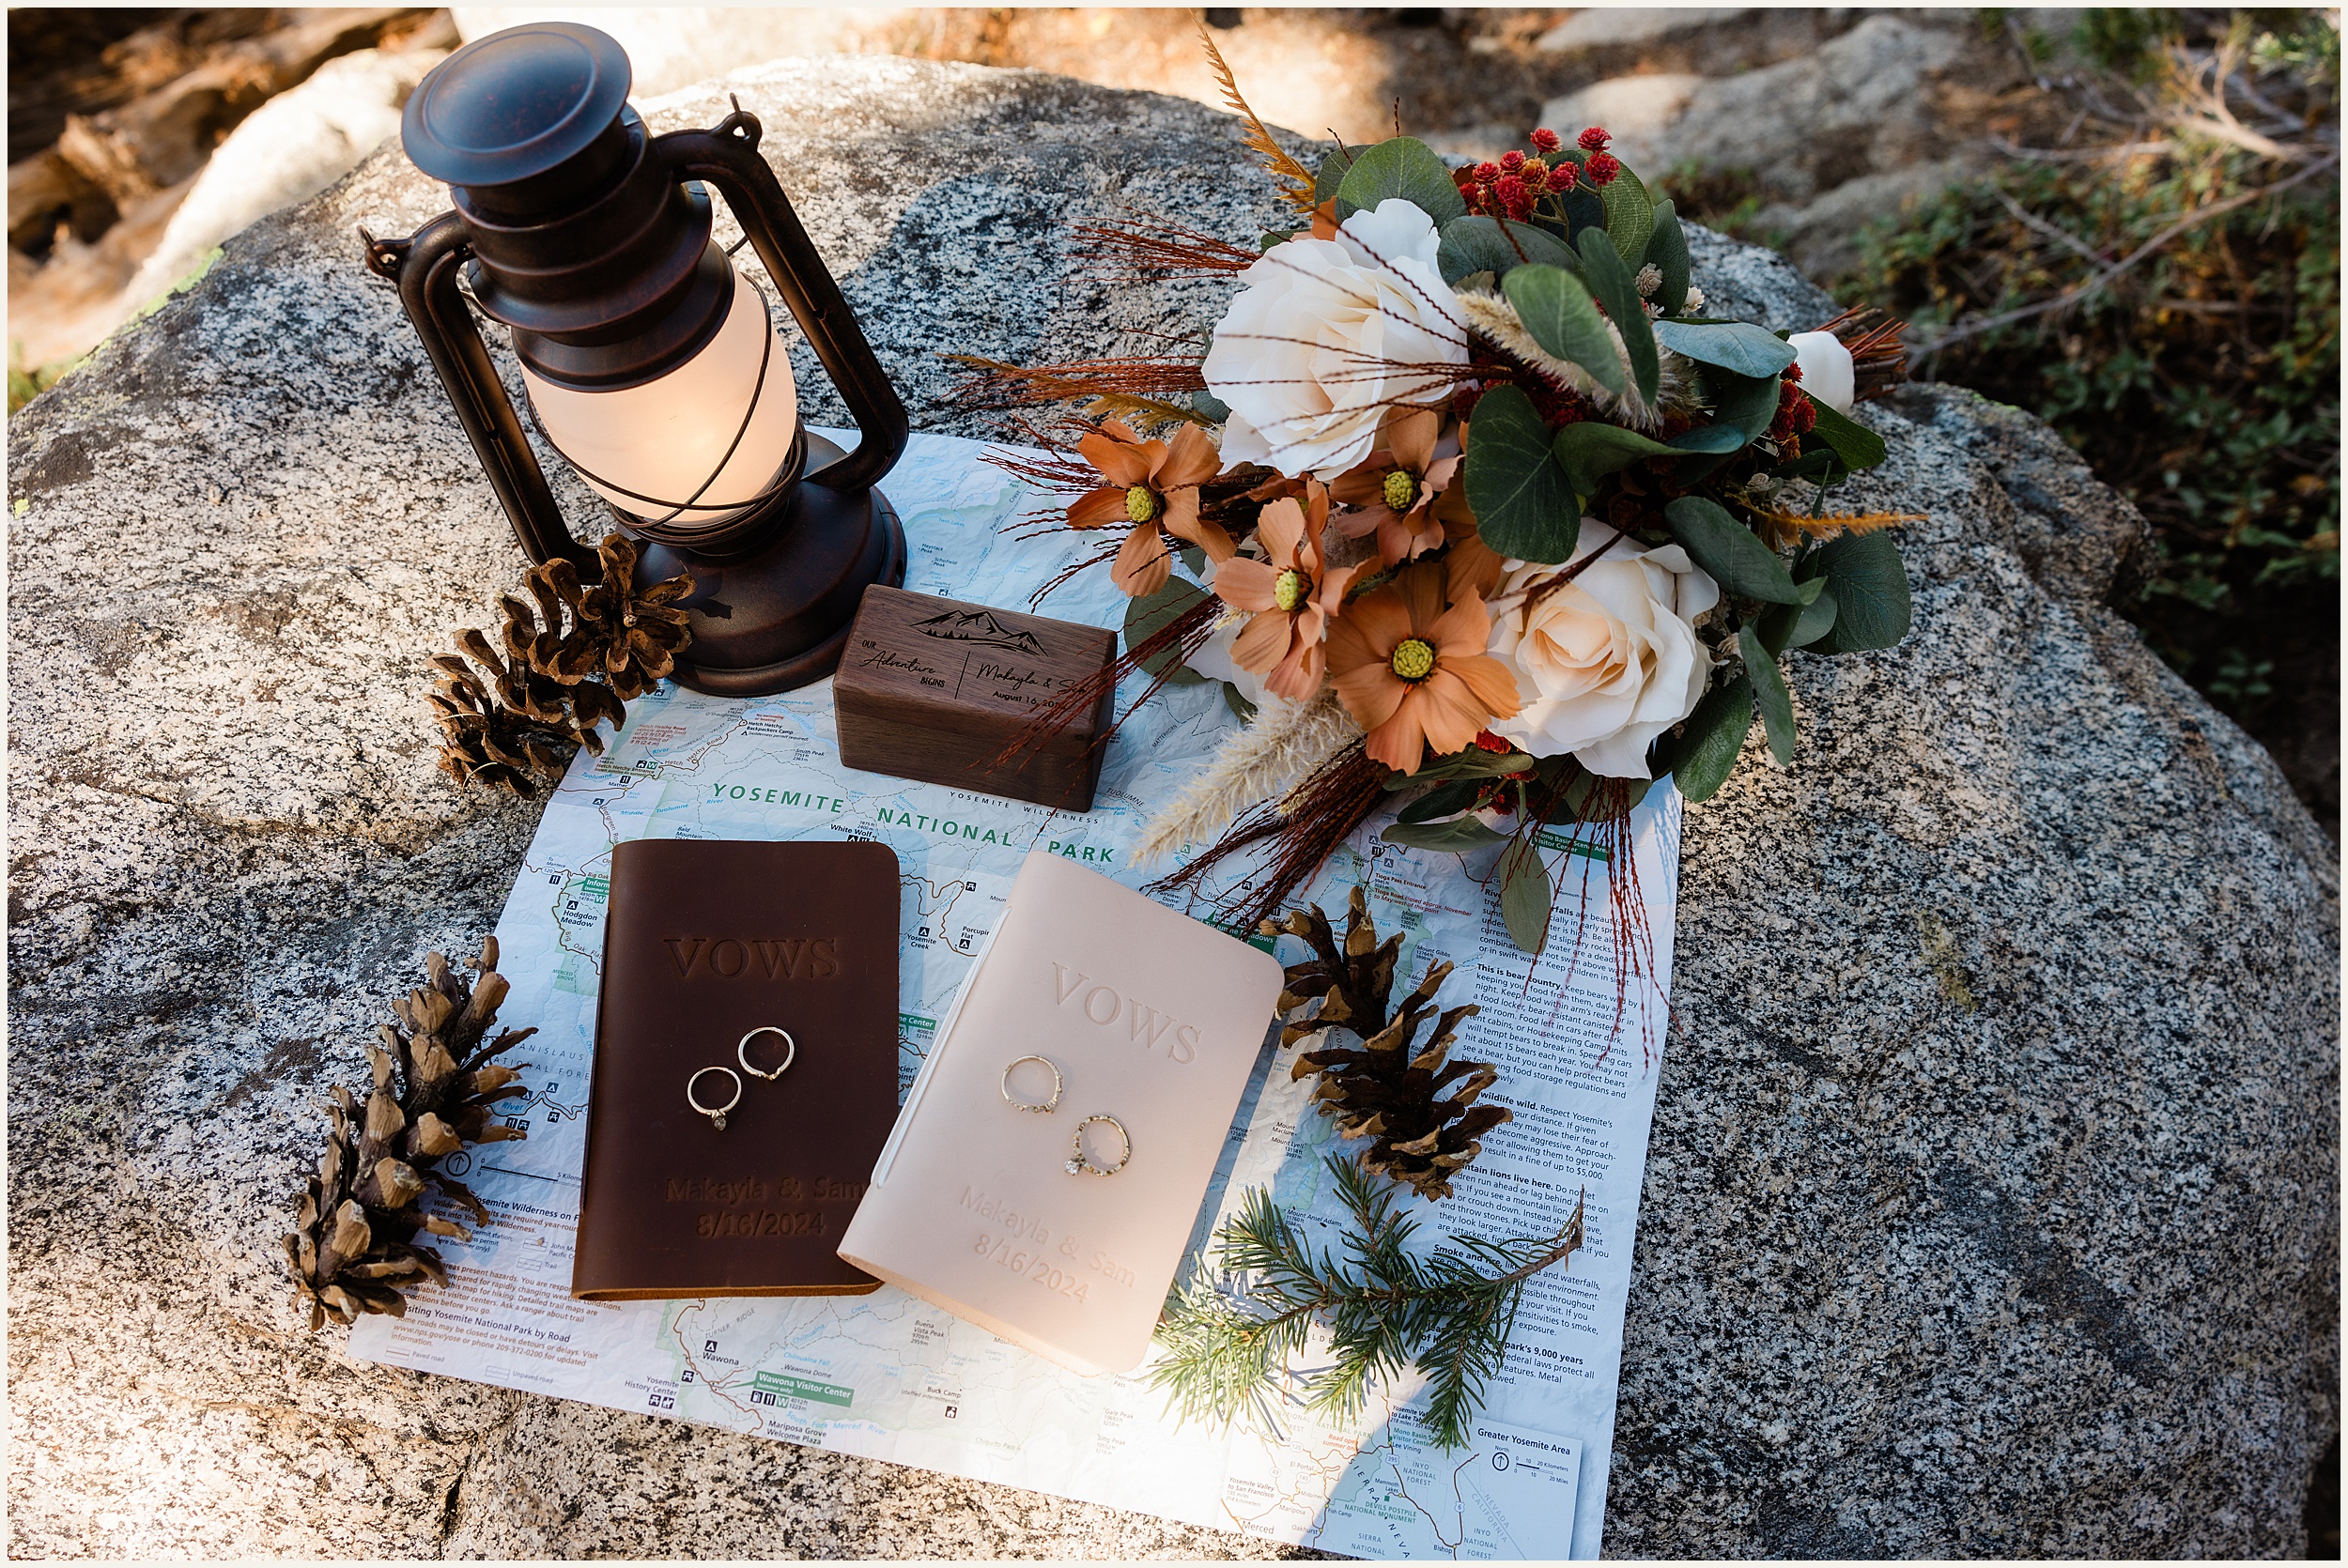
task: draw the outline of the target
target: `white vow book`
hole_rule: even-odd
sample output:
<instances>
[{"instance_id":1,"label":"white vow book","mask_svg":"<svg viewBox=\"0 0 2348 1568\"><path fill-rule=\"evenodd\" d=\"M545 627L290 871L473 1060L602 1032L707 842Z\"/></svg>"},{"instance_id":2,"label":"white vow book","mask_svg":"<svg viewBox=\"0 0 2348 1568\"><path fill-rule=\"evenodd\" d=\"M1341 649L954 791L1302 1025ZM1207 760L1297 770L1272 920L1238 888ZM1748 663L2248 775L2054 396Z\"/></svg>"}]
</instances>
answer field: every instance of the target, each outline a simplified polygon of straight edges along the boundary
<instances>
[{"instance_id":1,"label":"white vow book","mask_svg":"<svg viewBox=\"0 0 2348 1568\"><path fill-rule=\"evenodd\" d=\"M1005 911L941 1026L838 1251L843 1259L1011 1342L1087 1376L1130 1370L1141 1362L1284 984L1274 957L1066 860L1040 851L1027 855ZM1069 1169L1078 1125L1094 1115L1116 1118L1084 1127L1086 1162L1113 1167L1130 1141L1130 1156L1114 1176ZM1004 1094L1005 1070L1022 1056L1046 1057L1019 1066L1010 1086L1029 1104L1050 1099L1057 1067L1062 1088L1050 1114L1019 1110Z\"/></svg>"}]
</instances>

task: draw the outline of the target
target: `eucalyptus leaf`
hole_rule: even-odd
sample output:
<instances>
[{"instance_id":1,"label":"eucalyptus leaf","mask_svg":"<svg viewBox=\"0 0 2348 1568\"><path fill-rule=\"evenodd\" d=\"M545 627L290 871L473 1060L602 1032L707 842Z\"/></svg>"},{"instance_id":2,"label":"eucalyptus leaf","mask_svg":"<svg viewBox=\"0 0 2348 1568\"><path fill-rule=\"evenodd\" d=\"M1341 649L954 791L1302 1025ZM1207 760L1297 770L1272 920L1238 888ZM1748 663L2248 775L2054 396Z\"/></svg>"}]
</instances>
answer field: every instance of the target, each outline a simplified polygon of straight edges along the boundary
<instances>
[{"instance_id":1,"label":"eucalyptus leaf","mask_svg":"<svg viewBox=\"0 0 2348 1568\"><path fill-rule=\"evenodd\" d=\"M1606 211L1599 195L1585 185L1564 195L1560 202L1571 234L1578 237L1588 232L1604 230L1606 223Z\"/></svg>"},{"instance_id":2,"label":"eucalyptus leaf","mask_svg":"<svg viewBox=\"0 0 2348 1568\"><path fill-rule=\"evenodd\" d=\"M1496 832L1473 816L1465 816L1440 822L1398 822L1384 829L1381 837L1386 841L1415 848L1441 850L1461 853L1504 841L1507 836Z\"/></svg>"},{"instance_id":3,"label":"eucalyptus leaf","mask_svg":"<svg viewBox=\"0 0 2348 1568\"><path fill-rule=\"evenodd\" d=\"M1536 760L1520 750L1493 753L1472 746L1459 751L1428 759L1415 774L1391 773L1382 785L1387 792L1400 792L1435 781L1469 777L1481 779L1535 769Z\"/></svg>"},{"instance_id":4,"label":"eucalyptus leaf","mask_svg":"<svg viewBox=\"0 0 2348 1568\"><path fill-rule=\"evenodd\" d=\"M1752 531L1713 500L1698 496L1681 496L1665 507L1666 520L1675 538L1724 592L1771 603L1799 604L1805 602L1800 588L1794 582L1784 561Z\"/></svg>"},{"instance_id":5,"label":"eucalyptus leaf","mask_svg":"<svg viewBox=\"0 0 2348 1568\"><path fill-rule=\"evenodd\" d=\"M1784 479L1799 478L1821 480L1843 467L1840 458L1831 451L1804 453L1801 456L1778 465L1769 470L1773 477Z\"/></svg>"},{"instance_id":6,"label":"eucalyptus leaf","mask_svg":"<svg viewBox=\"0 0 2348 1568\"><path fill-rule=\"evenodd\" d=\"M1527 771L1535 766L1535 759L1520 750L1496 753L1471 746L1443 761L1448 764L1451 776L1487 778Z\"/></svg>"},{"instance_id":7,"label":"eucalyptus leaf","mask_svg":"<svg viewBox=\"0 0 2348 1568\"><path fill-rule=\"evenodd\" d=\"M1747 626L1738 633L1739 653L1766 729L1770 750L1781 765L1791 765L1796 743L1795 722L1789 690L1775 657L1765 648L1756 627Z\"/></svg>"},{"instance_id":8,"label":"eucalyptus leaf","mask_svg":"<svg viewBox=\"0 0 2348 1568\"><path fill-rule=\"evenodd\" d=\"M1259 247L1260 252L1268 252L1279 245L1294 238L1299 231L1266 230L1259 235Z\"/></svg>"},{"instance_id":9,"label":"eucalyptus leaf","mask_svg":"<svg viewBox=\"0 0 2348 1568\"><path fill-rule=\"evenodd\" d=\"M1814 433L1817 439L1824 442L1848 468L1855 470L1872 468L1883 462L1887 453L1886 444L1879 435L1813 398L1812 403L1816 418Z\"/></svg>"},{"instance_id":10,"label":"eucalyptus leaf","mask_svg":"<svg viewBox=\"0 0 2348 1568\"><path fill-rule=\"evenodd\" d=\"M1465 213L1465 204L1445 164L1423 143L1409 137L1394 137L1360 152L1342 177L1336 190L1336 210L1340 223L1355 210L1372 210L1386 199L1400 198L1419 208L1440 225Z\"/></svg>"},{"instance_id":11,"label":"eucalyptus leaf","mask_svg":"<svg viewBox=\"0 0 2348 1568\"><path fill-rule=\"evenodd\" d=\"M1654 202L1643 184L1629 167L1618 165L1615 177L1599 192L1606 215L1606 228L1619 260L1633 273L1644 264L1656 223Z\"/></svg>"},{"instance_id":12,"label":"eucalyptus leaf","mask_svg":"<svg viewBox=\"0 0 2348 1568\"><path fill-rule=\"evenodd\" d=\"M1488 215L1470 215L1453 219L1442 225L1438 260L1439 272L1446 284L1457 288L1476 271L1489 270L1497 277L1528 263L1558 267L1577 272L1581 264L1573 252L1552 234L1526 223L1506 223Z\"/></svg>"},{"instance_id":13,"label":"eucalyptus leaf","mask_svg":"<svg viewBox=\"0 0 2348 1568\"><path fill-rule=\"evenodd\" d=\"M1780 383L1776 375L1750 378L1718 367L1707 371L1705 378L1713 392L1716 422L1740 429L1749 441L1763 436L1773 421L1780 403Z\"/></svg>"},{"instance_id":14,"label":"eucalyptus leaf","mask_svg":"<svg viewBox=\"0 0 2348 1568\"><path fill-rule=\"evenodd\" d=\"M1569 559L1579 536L1580 509L1576 496L1552 452L1548 427L1524 393L1511 385L1486 392L1477 401L1469 427L1462 483L1483 541L1501 555L1537 562L1560 562Z\"/></svg>"},{"instance_id":15,"label":"eucalyptus leaf","mask_svg":"<svg viewBox=\"0 0 2348 1568\"><path fill-rule=\"evenodd\" d=\"M1549 354L1581 366L1609 391L1619 393L1625 385L1621 357L1585 285L1571 272L1553 265L1520 266L1502 280L1503 290L1529 334Z\"/></svg>"},{"instance_id":16,"label":"eucalyptus leaf","mask_svg":"<svg viewBox=\"0 0 2348 1568\"><path fill-rule=\"evenodd\" d=\"M1755 715L1752 679L1741 673L1729 682L1707 692L1676 735L1666 734L1659 743L1653 761L1657 774L1670 773L1682 797L1694 803L1710 799L1731 774Z\"/></svg>"},{"instance_id":17,"label":"eucalyptus leaf","mask_svg":"<svg viewBox=\"0 0 2348 1568\"><path fill-rule=\"evenodd\" d=\"M1654 298L1666 317L1676 316L1683 311L1691 276L1691 257L1673 201L1665 200L1656 204L1654 211L1654 230L1646 248L1645 261L1657 267L1662 278Z\"/></svg>"},{"instance_id":18,"label":"eucalyptus leaf","mask_svg":"<svg viewBox=\"0 0 2348 1568\"><path fill-rule=\"evenodd\" d=\"M1676 455L1676 449L1633 431L1592 419L1568 425L1557 432L1552 444L1556 458L1576 493L1584 497L1594 494L1599 480L1640 459L1656 455Z\"/></svg>"},{"instance_id":19,"label":"eucalyptus leaf","mask_svg":"<svg viewBox=\"0 0 2348 1568\"><path fill-rule=\"evenodd\" d=\"M1415 824L1462 812L1473 807L1485 783L1481 778L1461 777L1442 783L1426 794L1403 807L1398 814L1398 822L1407 824Z\"/></svg>"},{"instance_id":20,"label":"eucalyptus leaf","mask_svg":"<svg viewBox=\"0 0 2348 1568\"><path fill-rule=\"evenodd\" d=\"M1228 708L1244 723L1252 721L1258 710L1257 705L1242 695L1236 685L1227 681L1221 684L1223 697Z\"/></svg>"},{"instance_id":21,"label":"eucalyptus leaf","mask_svg":"<svg viewBox=\"0 0 2348 1568\"><path fill-rule=\"evenodd\" d=\"M1177 576L1156 592L1128 601L1124 618L1124 640L1129 653L1177 617L1209 596L1204 590ZM1167 683L1176 685L1193 684L1207 679L1177 662L1178 650L1166 650L1142 661L1142 668L1153 678L1171 669Z\"/></svg>"},{"instance_id":22,"label":"eucalyptus leaf","mask_svg":"<svg viewBox=\"0 0 2348 1568\"><path fill-rule=\"evenodd\" d=\"M1788 648L1805 648L1815 643L1831 630L1839 616L1839 604L1830 585L1822 585L1818 595L1810 605L1803 607L1785 643Z\"/></svg>"},{"instance_id":23,"label":"eucalyptus leaf","mask_svg":"<svg viewBox=\"0 0 2348 1568\"><path fill-rule=\"evenodd\" d=\"M1229 407L1204 388L1191 392L1192 407L1200 414L1218 424L1228 420L1230 414Z\"/></svg>"},{"instance_id":24,"label":"eucalyptus leaf","mask_svg":"<svg viewBox=\"0 0 2348 1568\"><path fill-rule=\"evenodd\" d=\"M1326 156L1317 170L1314 198L1317 205L1328 203L1336 196L1341 182L1356 156L1354 152L1340 146Z\"/></svg>"},{"instance_id":25,"label":"eucalyptus leaf","mask_svg":"<svg viewBox=\"0 0 2348 1568\"><path fill-rule=\"evenodd\" d=\"M1792 639L1800 630L1804 618L1809 617L1815 605L1823 597L1831 605L1823 578L1796 576L1800 599L1797 603L1773 605L1758 619L1759 631L1765 650L1774 657L1793 644ZM1809 640L1814 640L1831 625L1831 609L1821 618L1813 618L1814 625Z\"/></svg>"},{"instance_id":26,"label":"eucalyptus leaf","mask_svg":"<svg viewBox=\"0 0 2348 1568\"><path fill-rule=\"evenodd\" d=\"M1720 454L1735 453L1749 444L1750 439L1741 429L1730 424L1717 423L1694 428L1671 438L1666 444L1673 450L1698 453Z\"/></svg>"},{"instance_id":27,"label":"eucalyptus leaf","mask_svg":"<svg viewBox=\"0 0 2348 1568\"><path fill-rule=\"evenodd\" d=\"M1716 325L1695 325L1681 321L1664 320L1654 323L1655 335L1667 348L1700 362L1717 366L1747 378L1775 377L1795 361L1796 354L1789 345L1760 327L1740 321Z\"/></svg>"},{"instance_id":28,"label":"eucalyptus leaf","mask_svg":"<svg viewBox=\"0 0 2348 1568\"><path fill-rule=\"evenodd\" d=\"M1912 607L1908 584L1898 548L1888 531L1859 534L1846 533L1826 544L1817 556L1827 588L1839 608L1831 630L1811 646L1823 654L1888 649L1903 639L1911 626Z\"/></svg>"},{"instance_id":29,"label":"eucalyptus leaf","mask_svg":"<svg viewBox=\"0 0 2348 1568\"><path fill-rule=\"evenodd\" d=\"M1596 230L1582 234L1577 248L1583 259L1583 279L1594 298L1601 304L1623 340L1624 352L1641 398L1652 405L1661 375L1653 329L1637 294L1631 272L1624 266L1611 240Z\"/></svg>"},{"instance_id":30,"label":"eucalyptus leaf","mask_svg":"<svg viewBox=\"0 0 2348 1568\"><path fill-rule=\"evenodd\" d=\"M1548 869L1529 834L1502 856L1501 907L1505 924L1516 946L1529 954L1537 955L1545 945L1552 915L1552 889Z\"/></svg>"}]
</instances>

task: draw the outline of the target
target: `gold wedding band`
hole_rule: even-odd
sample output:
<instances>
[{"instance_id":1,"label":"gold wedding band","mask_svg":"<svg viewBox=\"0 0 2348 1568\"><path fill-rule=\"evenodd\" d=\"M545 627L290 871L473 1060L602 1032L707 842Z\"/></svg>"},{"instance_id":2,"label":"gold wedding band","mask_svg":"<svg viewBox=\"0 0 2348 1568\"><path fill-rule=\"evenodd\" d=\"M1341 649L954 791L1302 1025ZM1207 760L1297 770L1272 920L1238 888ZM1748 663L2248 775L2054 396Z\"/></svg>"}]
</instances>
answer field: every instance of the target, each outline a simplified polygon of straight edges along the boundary
<instances>
[{"instance_id":1,"label":"gold wedding band","mask_svg":"<svg viewBox=\"0 0 2348 1568\"><path fill-rule=\"evenodd\" d=\"M1070 1174L1089 1174L1105 1176L1114 1175L1125 1168L1132 1157L1133 1145L1129 1132L1113 1115L1092 1115L1077 1125L1072 1145L1072 1157L1063 1167ZM1085 1129L1094 1123L1104 1123L1116 1128L1123 1144L1123 1152L1116 1164L1104 1167L1094 1163L1085 1152L1083 1139Z\"/></svg>"},{"instance_id":2,"label":"gold wedding band","mask_svg":"<svg viewBox=\"0 0 2348 1568\"><path fill-rule=\"evenodd\" d=\"M1050 1114L1056 1110L1064 1089L1064 1080L1058 1066L1047 1057L1038 1054L1028 1054L1016 1058L1007 1065L1002 1073L999 1087L1004 1099L1019 1111L1041 1114ZM1012 1074L1017 1067L1027 1062L1039 1062L1051 1070L1055 1081L1054 1087L1048 1101L1040 1104L1025 1101L1013 1093L1010 1082Z\"/></svg>"}]
</instances>

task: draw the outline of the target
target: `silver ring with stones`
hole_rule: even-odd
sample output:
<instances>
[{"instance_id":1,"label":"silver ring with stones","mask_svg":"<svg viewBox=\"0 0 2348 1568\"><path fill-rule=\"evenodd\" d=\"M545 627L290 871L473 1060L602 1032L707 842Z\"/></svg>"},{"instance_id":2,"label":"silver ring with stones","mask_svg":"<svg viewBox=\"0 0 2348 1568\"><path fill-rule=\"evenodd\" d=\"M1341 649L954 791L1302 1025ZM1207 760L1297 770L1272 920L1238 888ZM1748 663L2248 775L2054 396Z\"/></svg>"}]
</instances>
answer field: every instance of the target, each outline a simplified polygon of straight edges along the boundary
<instances>
[{"instance_id":1,"label":"silver ring with stones","mask_svg":"<svg viewBox=\"0 0 2348 1568\"><path fill-rule=\"evenodd\" d=\"M750 1031L742 1038L737 1046L737 1058L744 1069L752 1075L771 1082L780 1077L792 1065L796 1058L796 1041L789 1032L775 1026L761 1026ZM749 1040L763 1034L773 1034L779 1036L786 1042L786 1055L781 1065L770 1071L759 1069L749 1063L747 1056L747 1048Z\"/></svg>"},{"instance_id":2,"label":"silver ring with stones","mask_svg":"<svg viewBox=\"0 0 2348 1568\"><path fill-rule=\"evenodd\" d=\"M1001 1076L1000 1090L1005 1100L1019 1111L1041 1114L1050 1114L1056 1111L1064 1088L1064 1080L1059 1068L1047 1057L1038 1054L1019 1056L1006 1066ZM1055 1082L1049 1100L1040 1104L1025 1101L1014 1095L1010 1083L1012 1074L1017 1067L1027 1062L1040 1062L1052 1071Z\"/></svg>"},{"instance_id":3,"label":"silver ring with stones","mask_svg":"<svg viewBox=\"0 0 2348 1568\"><path fill-rule=\"evenodd\" d=\"M743 1093L743 1081L734 1070L720 1066L701 1068L688 1079L687 1098L689 1105L698 1113L709 1117L717 1130L722 1131L727 1124L726 1114L738 1104ZM702 1104L698 1099L696 1092L699 1079L711 1074L721 1074L734 1082L734 1097L723 1105L715 1108Z\"/></svg>"},{"instance_id":4,"label":"silver ring with stones","mask_svg":"<svg viewBox=\"0 0 2348 1568\"><path fill-rule=\"evenodd\" d=\"M1125 1168L1133 1154L1133 1145L1129 1132L1114 1116L1097 1114L1089 1116L1077 1125L1072 1145L1072 1157L1063 1167L1070 1174L1089 1174L1105 1176L1114 1175ZM1117 1129L1123 1145L1123 1152L1114 1165L1104 1167L1094 1163L1085 1152L1083 1140L1085 1129L1095 1123L1104 1123Z\"/></svg>"}]
</instances>

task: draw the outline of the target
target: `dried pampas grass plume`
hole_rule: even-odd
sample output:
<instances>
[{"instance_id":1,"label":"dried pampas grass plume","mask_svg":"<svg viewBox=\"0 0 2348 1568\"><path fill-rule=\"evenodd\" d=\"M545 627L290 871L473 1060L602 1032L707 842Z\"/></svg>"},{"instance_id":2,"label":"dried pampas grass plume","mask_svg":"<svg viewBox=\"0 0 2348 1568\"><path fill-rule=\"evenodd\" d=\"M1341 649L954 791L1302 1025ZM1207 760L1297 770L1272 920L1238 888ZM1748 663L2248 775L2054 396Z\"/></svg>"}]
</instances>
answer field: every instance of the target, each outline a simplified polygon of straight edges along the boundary
<instances>
[{"instance_id":1,"label":"dried pampas grass plume","mask_svg":"<svg viewBox=\"0 0 2348 1568\"><path fill-rule=\"evenodd\" d=\"M1266 702L1244 728L1226 741L1210 765L1150 822L1131 854L1135 865L1150 866L1189 843L1212 842L1243 812L1287 793L1364 734L1332 692L1324 690L1307 703Z\"/></svg>"}]
</instances>

